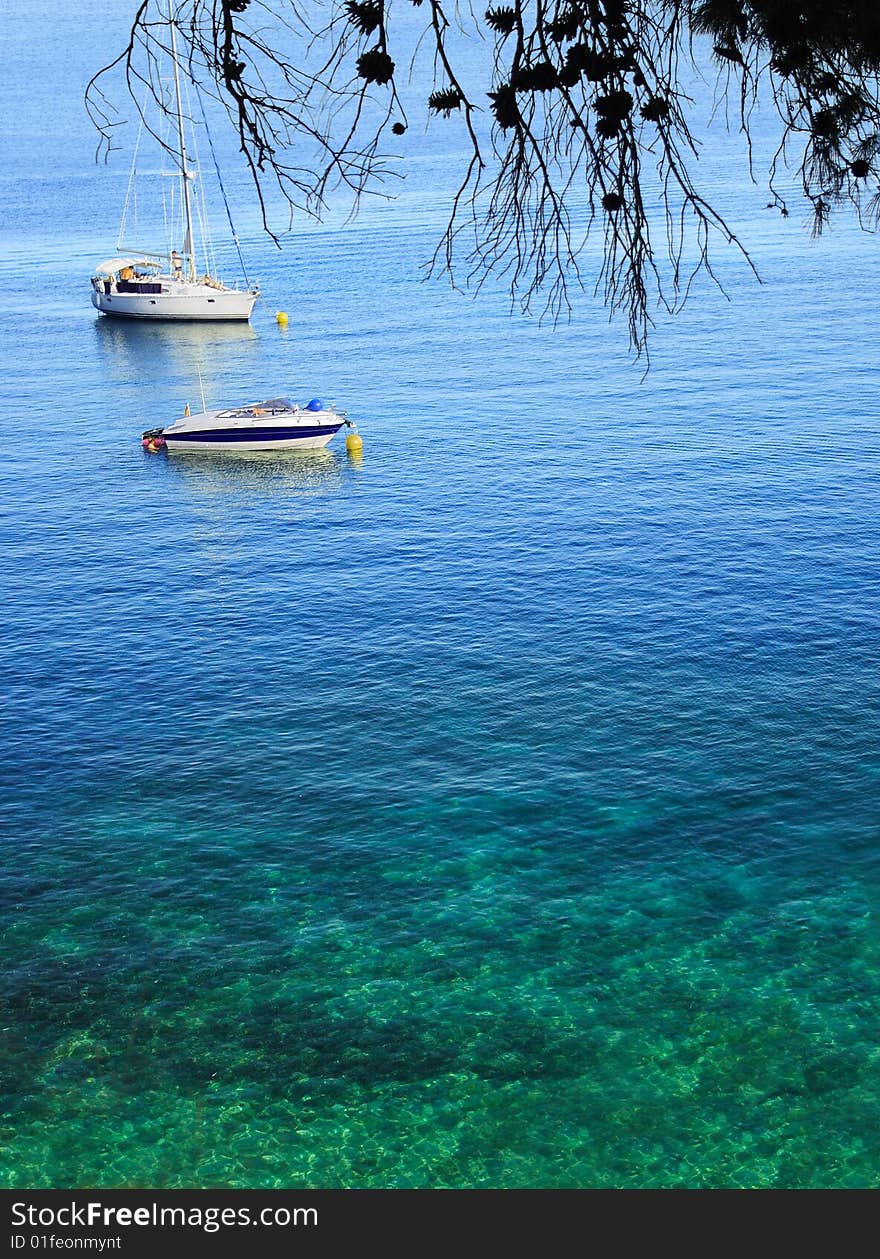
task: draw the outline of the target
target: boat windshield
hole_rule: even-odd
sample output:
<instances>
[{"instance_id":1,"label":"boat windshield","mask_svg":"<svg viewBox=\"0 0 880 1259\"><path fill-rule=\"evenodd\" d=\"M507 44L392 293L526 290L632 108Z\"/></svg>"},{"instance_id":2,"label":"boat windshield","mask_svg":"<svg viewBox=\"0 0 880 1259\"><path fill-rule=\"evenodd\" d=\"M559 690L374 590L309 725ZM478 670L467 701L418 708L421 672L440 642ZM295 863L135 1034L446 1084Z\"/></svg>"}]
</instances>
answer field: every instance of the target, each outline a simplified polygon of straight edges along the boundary
<instances>
[{"instance_id":1,"label":"boat windshield","mask_svg":"<svg viewBox=\"0 0 880 1259\"><path fill-rule=\"evenodd\" d=\"M218 413L220 418L252 418L281 412L290 413L298 413L300 408L288 398L276 398L259 403L237 408L232 408Z\"/></svg>"}]
</instances>

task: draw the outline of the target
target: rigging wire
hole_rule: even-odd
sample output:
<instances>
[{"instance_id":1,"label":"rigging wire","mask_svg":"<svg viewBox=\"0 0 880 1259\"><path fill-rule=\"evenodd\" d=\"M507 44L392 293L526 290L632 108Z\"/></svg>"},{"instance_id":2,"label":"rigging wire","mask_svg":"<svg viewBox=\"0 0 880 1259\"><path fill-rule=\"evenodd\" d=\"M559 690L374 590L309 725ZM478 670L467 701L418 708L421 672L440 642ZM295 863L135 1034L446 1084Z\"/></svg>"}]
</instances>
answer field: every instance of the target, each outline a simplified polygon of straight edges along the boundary
<instances>
[{"instance_id":1,"label":"rigging wire","mask_svg":"<svg viewBox=\"0 0 880 1259\"><path fill-rule=\"evenodd\" d=\"M192 192L201 245L202 259L206 276L217 275L216 259L208 220L197 135L195 127L192 123L192 113L189 88L190 80L187 76L183 79L183 95L185 100L187 119L190 123L190 145L194 164L194 172L198 175L193 180ZM193 241L193 255L195 258L195 242Z\"/></svg>"},{"instance_id":2,"label":"rigging wire","mask_svg":"<svg viewBox=\"0 0 880 1259\"><path fill-rule=\"evenodd\" d=\"M204 107L202 96L197 83L193 79L193 84L200 108L211 154L233 239L242 269L246 285L250 285L245 264L222 179Z\"/></svg>"},{"instance_id":3,"label":"rigging wire","mask_svg":"<svg viewBox=\"0 0 880 1259\"><path fill-rule=\"evenodd\" d=\"M169 261L174 245L174 218L173 185L170 190L170 206L169 202L169 195L166 190L165 172L161 168L164 164L164 160L160 158L160 182L162 193L163 223L165 248ZM164 158L167 123L166 115L164 109L159 114L158 128L161 148L160 152ZM162 84L160 78L160 89Z\"/></svg>"},{"instance_id":4,"label":"rigging wire","mask_svg":"<svg viewBox=\"0 0 880 1259\"><path fill-rule=\"evenodd\" d=\"M206 195L205 182L202 171L196 128L193 127L193 145L199 172L199 177L194 187L196 209L200 224L203 251L205 256L205 263L206 273L216 278L220 278Z\"/></svg>"},{"instance_id":5,"label":"rigging wire","mask_svg":"<svg viewBox=\"0 0 880 1259\"><path fill-rule=\"evenodd\" d=\"M124 204L117 239L117 250L121 251L125 237L125 230L130 201L133 203L135 229L137 225L137 186L135 182L137 159L144 126L143 106L140 111L140 120L134 148ZM144 99L144 107L146 104L146 93Z\"/></svg>"}]
</instances>

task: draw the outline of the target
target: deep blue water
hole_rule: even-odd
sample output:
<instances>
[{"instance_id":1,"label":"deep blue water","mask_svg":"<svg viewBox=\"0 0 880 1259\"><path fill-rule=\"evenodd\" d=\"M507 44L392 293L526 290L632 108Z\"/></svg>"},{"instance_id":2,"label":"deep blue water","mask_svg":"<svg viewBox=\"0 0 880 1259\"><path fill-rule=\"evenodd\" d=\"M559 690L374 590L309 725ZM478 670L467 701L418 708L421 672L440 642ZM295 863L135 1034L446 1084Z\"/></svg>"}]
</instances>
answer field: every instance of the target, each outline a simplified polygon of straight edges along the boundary
<instances>
[{"instance_id":1,"label":"deep blue water","mask_svg":"<svg viewBox=\"0 0 880 1259\"><path fill-rule=\"evenodd\" d=\"M317 229L300 223L279 253L261 233L228 137L220 137L249 261L265 292L250 329L144 328L102 320L89 305L88 274L112 250L128 169L125 151L101 167L78 99L89 74L118 48L129 6L85 3L44 25L48 5L9 15L2 209L4 600L2 814L4 824L3 1184L19 1186L876 1186L880 1151L878 889L880 515L875 296L880 278L877 243L844 222L812 245L799 222L768 217L719 134L705 154L709 176L749 244L766 284L726 262L730 301L704 287L679 319L658 323L649 376L627 356L623 330L587 299L556 329L514 316L499 291L472 301L418 278L442 222L434 186L447 178L442 129L418 149L399 203ZM198 370L217 405L264 393L335 399L359 421L365 457L351 461L338 438L323 457L147 457L137 439L196 399ZM49 100L36 85L50 45L64 44Z\"/></svg>"}]
</instances>

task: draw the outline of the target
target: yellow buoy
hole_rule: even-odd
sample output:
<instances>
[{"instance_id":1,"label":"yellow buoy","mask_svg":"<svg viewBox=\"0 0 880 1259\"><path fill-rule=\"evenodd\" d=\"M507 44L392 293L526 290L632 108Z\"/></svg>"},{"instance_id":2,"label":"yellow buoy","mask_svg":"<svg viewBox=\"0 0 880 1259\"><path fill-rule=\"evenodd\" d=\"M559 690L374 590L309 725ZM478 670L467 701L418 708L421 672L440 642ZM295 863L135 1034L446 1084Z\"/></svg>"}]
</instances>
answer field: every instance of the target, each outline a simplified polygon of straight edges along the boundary
<instances>
[{"instance_id":1,"label":"yellow buoy","mask_svg":"<svg viewBox=\"0 0 880 1259\"><path fill-rule=\"evenodd\" d=\"M363 443L362 439L356 430L352 430L346 437L346 449L349 454L361 454L363 447Z\"/></svg>"},{"instance_id":2,"label":"yellow buoy","mask_svg":"<svg viewBox=\"0 0 880 1259\"><path fill-rule=\"evenodd\" d=\"M283 311L279 311L276 315L276 319L277 323L281 326L285 326L289 323L287 313Z\"/></svg>"}]
</instances>

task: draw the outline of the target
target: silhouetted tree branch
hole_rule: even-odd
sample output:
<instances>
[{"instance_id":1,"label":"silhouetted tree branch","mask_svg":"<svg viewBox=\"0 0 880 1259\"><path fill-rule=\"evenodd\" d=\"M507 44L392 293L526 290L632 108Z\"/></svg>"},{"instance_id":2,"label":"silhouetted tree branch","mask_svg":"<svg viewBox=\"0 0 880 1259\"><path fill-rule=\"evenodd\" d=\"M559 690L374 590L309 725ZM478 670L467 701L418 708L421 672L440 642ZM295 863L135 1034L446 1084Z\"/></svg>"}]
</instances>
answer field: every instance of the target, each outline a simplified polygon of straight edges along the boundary
<instances>
[{"instance_id":1,"label":"silhouetted tree branch","mask_svg":"<svg viewBox=\"0 0 880 1259\"><path fill-rule=\"evenodd\" d=\"M264 195L273 181L291 206L319 216L331 192L341 185L355 196L384 191L397 172L392 146L408 125L398 86L400 67L409 65L429 116L463 119L469 151L432 266L479 287L489 275L505 276L513 297L526 310L538 299L554 319L570 308L572 285L595 284L610 308L625 315L635 352L645 351L652 309L679 310L700 272L715 278L709 251L714 238L733 244L751 264L742 243L694 182L698 143L690 127L688 85L696 74L710 67L747 138L758 99L773 101L778 115L778 144L767 174L772 206L788 215L781 173L796 170L818 234L836 205L850 201L864 227L875 229L880 209L880 5L870 0L507 0L479 13L449 0L395 0L419 10L420 39L387 0L180 0L175 16L193 78L223 101L233 122L270 231ZM135 12L130 40L118 59L92 79L85 100L108 146L118 119L101 85L111 70L121 68L134 97L166 103L158 71L168 55L168 15L163 0L146 0ZM482 81L469 82L461 56L463 39L491 40ZM591 233L599 229L601 256L589 253Z\"/></svg>"}]
</instances>

